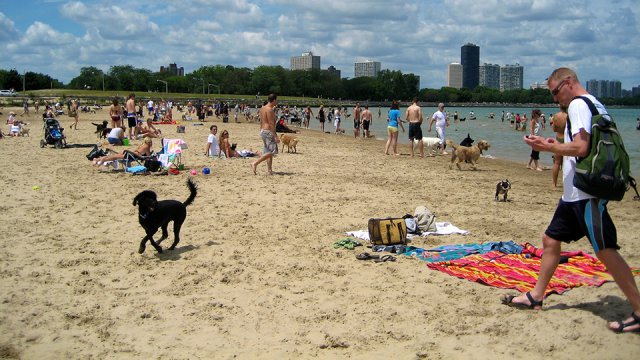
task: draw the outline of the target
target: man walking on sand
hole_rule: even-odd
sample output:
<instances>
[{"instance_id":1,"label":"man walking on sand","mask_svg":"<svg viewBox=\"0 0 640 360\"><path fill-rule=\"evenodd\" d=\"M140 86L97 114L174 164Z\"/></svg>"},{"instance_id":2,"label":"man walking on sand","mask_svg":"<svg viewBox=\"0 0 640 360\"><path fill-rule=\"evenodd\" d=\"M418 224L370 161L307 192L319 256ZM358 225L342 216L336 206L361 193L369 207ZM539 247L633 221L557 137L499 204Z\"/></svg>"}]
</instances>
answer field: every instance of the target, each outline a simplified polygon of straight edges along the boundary
<instances>
[{"instance_id":1,"label":"man walking on sand","mask_svg":"<svg viewBox=\"0 0 640 360\"><path fill-rule=\"evenodd\" d=\"M276 134L275 125L275 114L274 109L277 105L277 95L271 93L268 97L268 103L261 108L259 113L260 121L260 136L263 142L263 152L262 156L250 165L255 175L257 172L257 165L266 160L267 164L268 174L273 175L272 166L272 161L273 157L278 151L278 146L279 140Z\"/></svg>"},{"instance_id":2,"label":"man walking on sand","mask_svg":"<svg viewBox=\"0 0 640 360\"><path fill-rule=\"evenodd\" d=\"M418 103L417 96L413 100L412 105L407 108L406 115L406 119L409 123L409 136L411 152L411 156L414 157L414 146L418 146L420 153L420 157L424 157L423 134L422 135L421 125L423 121L423 117L421 109Z\"/></svg>"},{"instance_id":3,"label":"man walking on sand","mask_svg":"<svg viewBox=\"0 0 640 360\"><path fill-rule=\"evenodd\" d=\"M132 135L133 135L132 131L137 125L136 113L135 106L135 94L131 93L128 98L127 103L126 101L127 122L129 135L129 139L132 139Z\"/></svg>"},{"instance_id":4,"label":"man walking on sand","mask_svg":"<svg viewBox=\"0 0 640 360\"><path fill-rule=\"evenodd\" d=\"M361 110L359 102L357 102L355 107L354 110L354 120L353 118L354 124L354 138L358 139L360 137L361 117Z\"/></svg>"},{"instance_id":5,"label":"man walking on sand","mask_svg":"<svg viewBox=\"0 0 640 360\"><path fill-rule=\"evenodd\" d=\"M365 108L361 116L362 121L363 137L367 139L370 138L370 133L369 129L372 123L372 114L368 107L368 105L365 105Z\"/></svg>"},{"instance_id":6,"label":"man walking on sand","mask_svg":"<svg viewBox=\"0 0 640 360\"><path fill-rule=\"evenodd\" d=\"M449 121L444 111L444 104L439 102L438 106L438 110L433 114L431 122L430 122L428 131L431 132L432 126L435 121L436 127L436 132L442 143L442 155L445 155L449 154L445 151L446 147L446 133L445 129L449 126Z\"/></svg>"},{"instance_id":7,"label":"man walking on sand","mask_svg":"<svg viewBox=\"0 0 640 360\"><path fill-rule=\"evenodd\" d=\"M629 267L618 251L616 228L607 210L607 201L592 196L576 188L573 184L573 179L576 172L576 157L584 157L589 153L591 130L592 114L586 99L593 103L599 114L607 114L605 107L593 96L584 89L574 71L568 68L558 68L552 72L548 79L549 88L554 99L561 107L566 105L568 116L563 144L554 138L533 135L525 136L524 141L536 151L547 151L563 157L563 170L564 190L551 221L542 238L544 251L536 285L530 292L516 296L503 297L503 303L517 308L542 309L546 289L560 261L562 243L576 241L586 236L590 241L597 257L606 267L634 310L625 320L608 323L608 328L615 332L640 332L640 292Z\"/></svg>"}]
</instances>

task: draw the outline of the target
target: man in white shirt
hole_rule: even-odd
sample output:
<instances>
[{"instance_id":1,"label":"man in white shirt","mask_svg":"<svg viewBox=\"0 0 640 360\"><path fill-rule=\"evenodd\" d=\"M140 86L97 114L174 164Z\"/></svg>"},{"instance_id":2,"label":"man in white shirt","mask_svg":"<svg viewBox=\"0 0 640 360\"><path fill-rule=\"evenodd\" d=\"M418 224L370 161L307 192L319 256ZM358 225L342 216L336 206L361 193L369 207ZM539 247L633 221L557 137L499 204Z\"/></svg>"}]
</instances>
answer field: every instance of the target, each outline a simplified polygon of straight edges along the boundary
<instances>
[{"instance_id":1,"label":"man in white shirt","mask_svg":"<svg viewBox=\"0 0 640 360\"><path fill-rule=\"evenodd\" d=\"M206 147L205 152L206 155L212 157L216 156L220 157L220 151L219 142L216 136L217 132L217 126L213 124L210 128L210 134L209 134Z\"/></svg>"},{"instance_id":2,"label":"man in white shirt","mask_svg":"<svg viewBox=\"0 0 640 360\"><path fill-rule=\"evenodd\" d=\"M640 332L640 292L629 267L618 251L616 228L607 210L607 201L595 197L576 188L572 182L576 171L576 157L583 157L589 154L592 113L586 99L593 103L599 114L607 114L606 109L596 98L589 94L580 83L575 72L567 68L558 68L548 77L548 84L555 101L567 108L568 117L565 131L564 144L553 138L531 135L525 136L524 141L536 151L547 151L563 157L563 171L564 189L562 197L556 208L552 219L543 236L543 245L544 251L537 282L533 290L518 296L510 296L502 300L505 304L519 308L541 309L548 285L559 263L562 243L576 241L586 236L589 240L599 260L604 264L627 299L633 309L633 313L624 320L609 323L608 328L615 332Z\"/></svg>"},{"instance_id":3,"label":"man in white shirt","mask_svg":"<svg viewBox=\"0 0 640 360\"><path fill-rule=\"evenodd\" d=\"M435 122L436 126L436 132L442 143L442 155L446 155L449 154L445 151L446 147L446 134L445 129L449 126L449 122L446 114L444 111L444 104L440 102L438 106L438 110L433 114L431 122L430 122L428 131L431 132L432 126Z\"/></svg>"}]
</instances>

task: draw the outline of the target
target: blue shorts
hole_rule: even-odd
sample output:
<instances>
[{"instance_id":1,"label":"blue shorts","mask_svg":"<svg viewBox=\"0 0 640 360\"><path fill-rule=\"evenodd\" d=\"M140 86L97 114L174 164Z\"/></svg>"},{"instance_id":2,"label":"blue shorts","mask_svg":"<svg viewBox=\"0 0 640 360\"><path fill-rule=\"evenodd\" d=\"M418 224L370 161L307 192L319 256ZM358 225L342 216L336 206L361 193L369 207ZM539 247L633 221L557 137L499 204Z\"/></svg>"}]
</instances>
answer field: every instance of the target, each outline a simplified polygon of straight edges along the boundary
<instances>
[{"instance_id":1,"label":"blue shorts","mask_svg":"<svg viewBox=\"0 0 640 360\"><path fill-rule=\"evenodd\" d=\"M544 233L553 239L568 243L569 242L576 241L585 236L589 239L595 252L597 252L606 248L619 249L617 242L617 234L615 226L606 208L607 200L594 198L571 202L567 202L560 200L557 207L550 224Z\"/></svg>"},{"instance_id":2,"label":"blue shorts","mask_svg":"<svg viewBox=\"0 0 640 360\"><path fill-rule=\"evenodd\" d=\"M117 138L113 138L109 137L107 139L109 143L109 144L114 145L122 145L123 143L121 139Z\"/></svg>"}]
</instances>

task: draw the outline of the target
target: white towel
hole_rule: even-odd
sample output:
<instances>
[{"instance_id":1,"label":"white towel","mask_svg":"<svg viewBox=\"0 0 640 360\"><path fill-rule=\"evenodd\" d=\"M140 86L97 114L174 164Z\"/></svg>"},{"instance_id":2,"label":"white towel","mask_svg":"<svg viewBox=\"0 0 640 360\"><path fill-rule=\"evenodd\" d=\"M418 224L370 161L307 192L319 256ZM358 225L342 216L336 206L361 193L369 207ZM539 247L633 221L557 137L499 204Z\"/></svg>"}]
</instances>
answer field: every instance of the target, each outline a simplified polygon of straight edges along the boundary
<instances>
[{"instance_id":1,"label":"white towel","mask_svg":"<svg viewBox=\"0 0 640 360\"><path fill-rule=\"evenodd\" d=\"M458 234L467 235L470 231L462 230L448 222L436 222L436 232L423 232L422 235L424 237L430 235L441 235ZM367 241L370 241L368 230L358 230L354 231L346 232L346 235L355 237L356 238ZM407 235L410 239L411 234Z\"/></svg>"}]
</instances>

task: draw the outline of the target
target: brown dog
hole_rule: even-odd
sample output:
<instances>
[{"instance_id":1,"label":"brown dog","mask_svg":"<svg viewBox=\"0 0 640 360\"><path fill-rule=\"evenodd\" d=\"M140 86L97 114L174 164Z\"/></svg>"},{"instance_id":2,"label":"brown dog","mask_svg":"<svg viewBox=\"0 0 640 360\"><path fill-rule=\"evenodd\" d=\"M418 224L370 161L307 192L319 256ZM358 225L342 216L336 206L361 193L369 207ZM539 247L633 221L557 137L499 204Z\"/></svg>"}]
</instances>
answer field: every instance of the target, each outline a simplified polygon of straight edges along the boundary
<instances>
[{"instance_id":1,"label":"brown dog","mask_svg":"<svg viewBox=\"0 0 640 360\"><path fill-rule=\"evenodd\" d=\"M449 168L452 169L454 161L458 169L462 170L460 163L463 162L470 162L473 170L476 170L476 165L477 161L484 150L489 150L490 144L485 140L481 140L475 145L468 147L463 146L459 145L455 145L451 140L447 140L447 145L453 148L454 150L452 153L451 162Z\"/></svg>"},{"instance_id":2,"label":"brown dog","mask_svg":"<svg viewBox=\"0 0 640 360\"><path fill-rule=\"evenodd\" d=\"M280 141L282 144L282 152L284 151L284 147L287 146L287 152L291 152L292 148L294 153L297 153L297 148L296 148L298 141L298 139L292 135L286 134L281 134L280 137Z\"/></svg>"}]
</instances>

